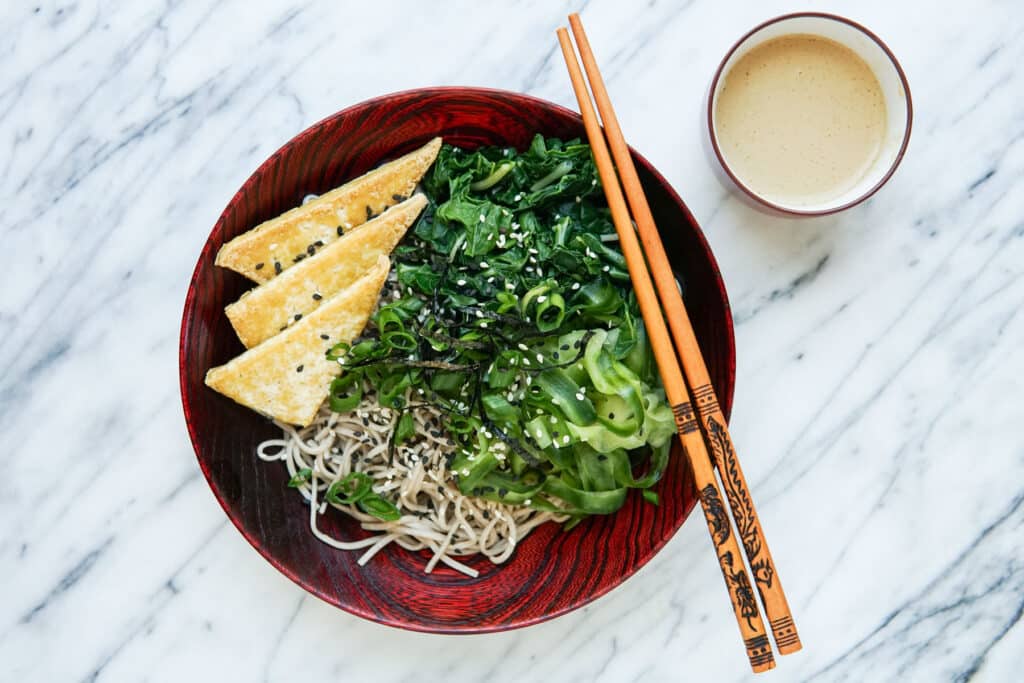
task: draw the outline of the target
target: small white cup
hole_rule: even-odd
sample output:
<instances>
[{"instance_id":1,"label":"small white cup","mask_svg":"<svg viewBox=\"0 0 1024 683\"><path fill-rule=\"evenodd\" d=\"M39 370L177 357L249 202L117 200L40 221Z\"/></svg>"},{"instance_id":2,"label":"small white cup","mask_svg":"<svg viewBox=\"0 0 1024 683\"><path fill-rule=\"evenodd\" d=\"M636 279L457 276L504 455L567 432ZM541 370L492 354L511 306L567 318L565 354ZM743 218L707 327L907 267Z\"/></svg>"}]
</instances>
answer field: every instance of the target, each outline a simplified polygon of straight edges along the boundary
<instances>
[{"instance_id":1,"label":"small white cup","mask_svg":"<svg viewBox=\"0 0 1024 683\"><path fill-rule=\"evenodd\" d=\"M907 148L912 126L912 101L906 77L895 56L880 38L860 24L836 15L807 12L780 16L758 25L737 41L727 53L716 71L709 93L707 117L712 147L725 172L736 186L760 204L790 215L809 216L831 214L858 204L873 195L894 173ZM719 146L715 119L716 105L727 74L736 62L758 45L778 37L794 34L811 34L830 39L853 50L871 68L879 82L887 109L887 126L881 148L874 163L854 186L840 196L818 204L785 205L774 199L768 199L746 184L734 173Z\"/></svg>"}]
</instances>

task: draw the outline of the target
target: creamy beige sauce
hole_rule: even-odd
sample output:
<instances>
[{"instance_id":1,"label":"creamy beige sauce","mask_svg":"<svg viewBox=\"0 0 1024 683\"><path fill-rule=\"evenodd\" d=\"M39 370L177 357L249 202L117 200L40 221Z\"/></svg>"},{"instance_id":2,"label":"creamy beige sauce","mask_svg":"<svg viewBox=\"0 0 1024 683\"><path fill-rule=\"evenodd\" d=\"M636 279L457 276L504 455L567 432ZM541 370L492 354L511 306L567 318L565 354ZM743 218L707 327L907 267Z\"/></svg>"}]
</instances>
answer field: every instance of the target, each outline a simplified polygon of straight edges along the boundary
<instances>
[{"instance_id":1,"label":"creamy beige sauce","mask_svg":"<svg viewBox=\"0 0 1024 683\"><path fill-rule=\"evenodd\" d=\"M719 147L729 167L744 185L761 196L788 205L810 205L831 201L854 187L864 176L879 154L886 128L886 107L880 84L869 66L852 50L832 40L817 36L797 34L772 39L758 46L739 59L727 73L715 107L715 123Z\"/></svg>"}]
</instances>

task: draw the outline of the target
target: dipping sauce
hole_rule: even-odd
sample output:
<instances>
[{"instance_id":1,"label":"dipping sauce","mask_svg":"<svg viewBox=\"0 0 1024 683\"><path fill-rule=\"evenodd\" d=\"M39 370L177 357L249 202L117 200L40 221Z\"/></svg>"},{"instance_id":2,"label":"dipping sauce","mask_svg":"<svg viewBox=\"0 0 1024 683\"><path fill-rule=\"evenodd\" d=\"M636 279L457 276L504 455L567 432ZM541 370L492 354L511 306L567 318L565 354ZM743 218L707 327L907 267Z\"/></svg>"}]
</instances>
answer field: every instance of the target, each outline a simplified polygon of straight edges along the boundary
<instances>
[{"instance_id":1,"label":"dipping sauce","mask_svg":"<svg viewBox=\"0 0 1024 683\"><path fill-rule=\"evenodd\" d=\"M718 145L726 163L742 184L765 199L788 205L811 205L833 200L853 188L865 175L878 157L886 130L886 106L881 86L871 68L852 50L830 39L810 34L792 34L768 40L741 57L727 73L715 107L715 123Z\"/></svg>"}]
</instances>

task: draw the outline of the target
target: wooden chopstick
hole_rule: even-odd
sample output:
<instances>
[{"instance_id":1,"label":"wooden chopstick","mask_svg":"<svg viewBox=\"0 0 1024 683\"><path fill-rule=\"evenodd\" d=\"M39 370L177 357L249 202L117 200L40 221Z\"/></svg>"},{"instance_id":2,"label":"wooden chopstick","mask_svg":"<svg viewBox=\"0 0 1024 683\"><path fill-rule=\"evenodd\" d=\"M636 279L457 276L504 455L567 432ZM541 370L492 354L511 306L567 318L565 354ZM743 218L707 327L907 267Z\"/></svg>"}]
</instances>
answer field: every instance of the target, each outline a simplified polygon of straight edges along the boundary
<instances>
[{"instance_id":1,"label":"wooden chopstick","mask_svg":"<svg viewBox=\"0 0 1024 683\"><path fill-rule=\"evenodd\" d=\"M579 15L574 13L568 17L621 181L633 215L661 303L669 324L687 381L692 391L693 401L724 487L768 621L771 626L779 653L783 655L800 650L802 646L777 572L722 412L645 195Z\"/></svg>"},{"instance_id":2,"label":"wooden chopstick","mask_svg":"<svg viewBox=\"0 0 1024 683\"><path fill-rule=\"evenodd\" d=\"M651 345L676 422L679 435L690 461L700 500L752 669L759 672L774 668L775 660L735 535L731 531L730 521L715 478L714 471L703 440L656 296L602 132L566 28L559 28L557 34L569 72L596 163Z\"/></svg>"}]
</instances>

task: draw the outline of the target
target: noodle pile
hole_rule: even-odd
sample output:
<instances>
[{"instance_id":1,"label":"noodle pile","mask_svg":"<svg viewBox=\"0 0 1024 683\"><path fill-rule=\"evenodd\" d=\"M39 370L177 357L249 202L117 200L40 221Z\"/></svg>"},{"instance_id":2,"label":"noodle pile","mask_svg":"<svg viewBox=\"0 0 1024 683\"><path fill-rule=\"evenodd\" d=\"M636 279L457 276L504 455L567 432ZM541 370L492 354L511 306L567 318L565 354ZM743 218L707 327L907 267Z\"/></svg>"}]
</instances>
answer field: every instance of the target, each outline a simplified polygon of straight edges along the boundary
<instances>
[{"instance_id":1,"label":"noodle pile","mask_svg":"<svg viewBox=\"0 0 1024 683\"><path fill-rule=\"evenodd\" d=\"M407 410L414 416L416 435L397 446L390 444L400 413L380 406L372 392L366 393L358 409L340 414L323 405L314 423L302 430L277 422L284 432L283 438L263 441L256 450L262 461L283 460L291 477L308 467L313 473L298 489L309 503L309 522L312 533L323 542L342 550L366 549L357 562L362 566L391 542L411 551L428 549L433 555L424 569L429 574L439 562L475 578L479 572L455 559L480 553L496 564L504 563L514 551L517 543L536 527L548 521L564 521L568 517L523 506L511 506L461 494L448 472L448 464L456 449L444 430L442 413L427 403L412 403ZM322 499L329 487L353 471L364 473L373 480L373 490L396 505L403 515L397 521L384 521L351 505L336 505ZM345 541L330 537L317 528L317 515L324 514L331 506L358 520L363 528L376 534L363 540Z\"/></svg>"}]
</instances>

